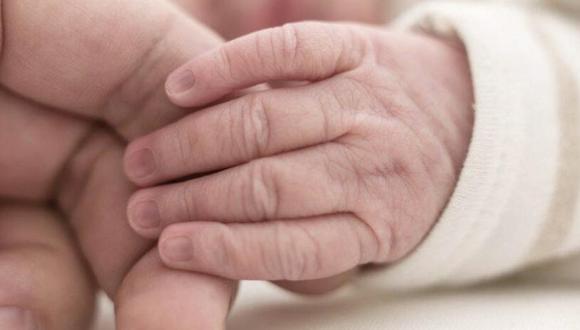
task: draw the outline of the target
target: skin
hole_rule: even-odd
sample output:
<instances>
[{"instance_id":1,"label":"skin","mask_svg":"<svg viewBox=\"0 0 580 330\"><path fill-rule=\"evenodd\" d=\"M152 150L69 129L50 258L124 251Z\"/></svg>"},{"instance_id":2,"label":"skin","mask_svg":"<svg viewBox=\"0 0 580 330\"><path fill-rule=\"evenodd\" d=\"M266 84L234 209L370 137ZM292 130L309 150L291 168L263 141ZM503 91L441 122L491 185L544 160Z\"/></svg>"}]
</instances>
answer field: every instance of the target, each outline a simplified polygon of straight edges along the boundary
<instances>
[{"instance_id":1,"label":"skin","mask_svg":"<svg viewBox=\"0 0 580 330\"><path fill-rule=\"evenodd\" d=\"M0 118L0 166L1 231L0 240L0 292L0 328L25 329L33 325L45 329L85 329L93 310L93 277L86 271L85 260L76 249L78 243L99 284L116 300L119 329L221 329L235 288L233 282L210 276L170 270L162 266L152 241L140 239L127 226L124 214L127 199L134 189L121 172L121 154L126 143L159 127L174 121L191 111L172 106L159 90L166 75L180 63L219 44L219 38L163 1L143 1L137 6L116 1L85 1L80 3L60 0L42 2L23 0L3 3L3 35L0 65ZM322 282L290 283L294 290L310 292L326 291L331 280ZM64 219L72 225L74 235L61 223Z\"/></svg>"},{"instance_id":2,"label":"skin","mask_svg":"<svg viewBox=\"0 0 580 330\"><path fill-rule=\"evenodd\" d=\"M246 0L242 1L234 0L176 0L177 3L191 12L197 13L200 20L217 31L227 39L237 37L266 28L282 25L289 22L308 20L327 20L340 21L344 20L378 24L384 22L386 1L382 0L328 0L322 1L300 0Z\"/></svg>"},{"instance_id":3,"label":"skin","mask_svg":"<svg viewBox=\"0 0 580 330\"><path fill-rule=\"evenodd\" d=\"M94 296L93 278L116 302L118 329L222 329L234 289L234 283L216 277L170 270L162 265L153 242L138 237L126 223L126 203L134 188L122 172L122 155L127 142L181 117L188 111L169 104L162 87L167 74L185 60L217 46L221 41L217 36L168 3L156 0L138 2L105 0L72 1L56 0L47 1L21 0L2 2L2 44L0 66L0 165L0 197L3 201L0 213L0 306L9 307L0 312L0 329L29 329L33 325L40 329L71 330L86 329L92 313ZM63 217L68 222L93 275L89 275L71 234L62 224ZM174 311L180 311L181 317L176 319Z\"/></svg>"},{"instance_id":4,"label":"skin","mask_svg":"<svg viewBox=\"0 0 580 330\"><path fill-rule=\"evenodd\" d=\"M464 50L460 45L426 36L395 32L366 26L340 24L300 23L262 31L234 41L193 59L171 75L166 85L170 100L182 107L203 106L242 88L275 81L300 81L306 84L250 94L222 104L211 106L131 143L125 161L126 172L135 183L144 187L131 198L128 210L131 226L144 237L159 238L162 262L175 269L204 272L234 279L282 280L288 281L321 279L351 271L364 264L382 264L395 262L406 256L421 242L443 210L455 186L467 152L473 121L471 80ZM191 176L195 178L169 184L162 183Z\"/></svg>"},{"instance_id":5,"label":"skin","mask_svg":"<svg viewBox=\"0 0 580 330\"><path fill-rule=\"evenodd\" d=\"M94 288L92 280L70 232L63 223L59 214L39 205L27 203L13 203L0 203L0 329L9 329L45 329L86 329L91 319L94 307Z\"/></svg>"},{"instance_id":6,"label":"skin","mask_svg":"<svg viewBox=\"0 0 580 330\"><path fill-rule=\"evenodd\" d=\"M128 2L94 0L78 2L60 0L42 1L2 1L0 80L0 259L0 307L0 329L86 329L93 313L95 282L116 301L118 329L222 329L236 284L211 276L169 270L162 265L153 242L139 237L128 227L125 215L126 202L135 188L122 174L121 157L126 143L191 112L171 105L161 88L166 75L181 63L218 45L220 38L164 1L140 1L137 7ZM295 291L318 292L322 286L307 282L290 284ZM193 1L178 1L186 8L193 9ZM197 12L200 16L207 17L203 11ZM214 19L223 14L215 12Z\"/></svg>"}]
</instances>

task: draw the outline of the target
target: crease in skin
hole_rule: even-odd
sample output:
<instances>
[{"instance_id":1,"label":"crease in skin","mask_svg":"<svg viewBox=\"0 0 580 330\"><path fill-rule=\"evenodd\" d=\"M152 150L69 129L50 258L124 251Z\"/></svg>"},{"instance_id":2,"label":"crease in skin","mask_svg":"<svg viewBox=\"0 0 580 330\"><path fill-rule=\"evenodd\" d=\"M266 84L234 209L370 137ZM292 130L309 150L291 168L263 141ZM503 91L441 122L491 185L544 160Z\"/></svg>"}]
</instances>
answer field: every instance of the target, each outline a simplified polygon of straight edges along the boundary
<instances>
[{"instance_id":1,"label":"crease in skin","mask_svg":"<svg viewBox=\"0 0 580 330\"><path fill-rule=\"evenodd\" d=\"M124 142L124 138L115 131L101 122L96 121L89 124L86 132L79 140L63 163L62 167L56 177L51 196L55 196L57 208L66 213L72 211L84 193L84 188L90 179L90 174L100 159L108 150L110 145L101 146L98 151L92 156L89 168L84 169L78 176L83 178L80 183L76 183L77 189L71 189L75 192L71 194L66 193L69 187L66 183L74 179L71 174L77 173L74 169L74 162L80 154L98 138L108 138L112 140L111 143L118 142L121 146ZM78 197L72 202L67 203L66 196L63 200L63 196L72 195Z\"/></svg>"},{"instance_id":2,"label":"crease in skin","mask_svg":"<svg viewBox=\"0 0 580 330\"><path fill-rule=\"evenodd\" d=\"M31 100L23 98L11 91L0 86L0 102L1 106L0 119L0 140L4 142L0 154L0 168L7 166L0 176L0 198L8 199L15 202L19 201L51 203L57 175L65 165L66 157L74 148L79 137L84 134L85 122L77 118L43 106ZM58 138L46 140L42 139L47 135L51 136L53 131ZM1 186L3 182L8 184L5 186Z\"/></svg>"},{"instance_id":3,"label":"crease in skin","mask_svg":"<svg viewBox=\"0 0 580 330\"><path fill-rule=\"evenodd\" d=\"M156 251L151 249L153 242L149 243L127 230L128 225L125 221L125 212L118 212L120 202L112 203L113 213L106 202L117 197L121 200L129 196L130 185L120 174L121 170L122 151L127 139L121 137L122 130L102 121L96 121L95 116L88 116L86 112L58 110L68 116L83 117L84 121L79 121L78 125L84 125L77 135L69 140L71 146L59 151L57 170L58 174L55 179L51 171L49 184L52 194L42 198L42 206L57 209L63 217L59 217L58 221L73 219L70 223L75 239L83 243L84 256L91 261L92 269L102 283L108 286L109 295L114 297L120 285L126 284L125 277L145 254ZM165 91L161 88L156 96L148 92L164 83L165 71L169 72L171 66L181 64L181 60L197 52L212 40L202 43L202 47L184 47L184 54L171 52L177 44L196 40L185 38L187 24L160 41L161 45L147 55L141 73L136 73L125 83L132 85L124 96L130 96L132 91L138 91L137 98L145 96L147 100L139 99L139 104L131 104L131 111L140 114L140 102L150 102L148 106L153 110L158 105L170 107L168 99L160 97ZM35 100L34 104L47 104L54 103L64 109L68 100L61 98L59 94L47 93L53 99L38 97L24 89L19 89L18 83L11 85L12 80L6 79L14 94L24 94ZM141 112L146 118L138 118L137 127L154 124L146 121L166 120L167 114L162 107L158 113L152 111ZM28 153L45 152L41 139L29 150L19 150ZM41 106L43 111L53 111L54 106ZM147 77L147 70L154 70L154 78ZM43 118L44 114L34 112L34 119ZM148 279L149 274L143 271L139 276ZM168 269L162 268L162 277L166 277ZM169 54L161 48L168 43ZM177 107L173 106L167 111L173 111L177 115ZM113 180L109 181L104 175L111 173ZM95 245L99 241L104 243L102 248ZM88 101L92 102L96 99L91 96ZM48 89L54 91L55 84ZM94 86L98 93L100 86ZM84 94L78 96L81 102ZM162 299L171 299L166 295ZM110 226L108 230L102 226ZM47 134L39 137L46 138Z\"/></svg>"},{"instance_id":4,"label":"crease in skin","mask_svg":"<svg viewBox=\"0 0 580 330\"><path fill-rule=\"evenodd\" d=\"M112 130L102 125L97 125L85 139L82 145L70 159L65 170L58 193L58 207L67 217L76 234L81 241L86 241L86 235L92 235L91 228L95 228L83 213L86 205L90 186L96 179L102 165L107 163L107 154L116 148L124 145L120 137ZM136 240L134 250L129 259L125 260L116 270L120 275L116 276L119 280L114 282L112 288L109 284L103 288L110 294L116 292L121 284L124 277L130 272L133 267L149 250L153 246L153 242L146 244ZM103 272L102 266L90 267L97 272L94 276L102 280ZM81 245L82 249L86 254L91 248ZM125 212L119 216L119 221L125 221ZM95 259L90 264L94 266ZM102 281L101 285L106 284Z\"/></svg>"},{"instance_id":5,"label":"crease in skin","mask_svg":"<svg viewBox=\"0 0 580 330\"><path fill-rule=\"evenodd\" d=\"M80 153L91 138L99 129L99 125L92 123L94 124L89 124L84 135L82 136L71 150L68 155L63 162L60 171L57 172L52 188L50 190L52 193L48 196L52 196L57 200L52 202L54 207L63 212L68 209L70 209L70 204L69 207L64 207L58 202L58 197L63 189L63 183L67 178L69 168L70 164L75 157ZM86 183L86 180L82 185L83 187ZM77 194L77 198L81 193ZM98 154L95 158L98 158ZM74 201L72 204L75 205Z\"/></svg>"},{"instance_id":6,"label":"crease in skin","mask_svg":"<svg viewBox=\"0 0 580 330\"><path fill-rule=\"evenodd\" d=\"M139 136L159 128L161 124L168 124L184 116L193 110L179 107L170 102L165 92L165 79L170 72L180 66L192 56L188 53L197 54L218 45L223 42L222 38L206 27L193 20L188 12L183 12L176 4L167 3L167 10L158 23L162 27L155 31L155 36L148 47L144 49L140 58L132 65L127 75L111 92L107 97L108 99L102 110L102 119L116 130L118 134L125 138L125 142ZM178 38L182 38L185 30L197 31L199 40L197 44L189 42L192 46L171 56L167 57L167 48L171 48ZM140 119L147 116L152 117L152 120ZM188 29L183 28L188 25Z\"/></svg>"},{"instance_id":7,"label":"crease in skin","mask_svg":"<svg viewBox=\"0 0 580 330\"><path fill-rule=\"evenodd\" d=\"M81 270L83 270L88 281L92 284L95 291L98 289L98 282L96 276L86 255L82 252L81 247L81 243L78 237L70 226L66 219L66 215L61 209L56 206L51 206L50 210L53 211L57 218L63 224L64 230L74 246L78 255L79 262L82 266ZM55 249L55 253L59 251Z\"/></svg>"},{"instance_id":8,"label":"crease in skin","mask_svg":"<svg viewBox=\"0 0 580 330\"><path fill-rule=\"evenodd\" d=\"M145 70L143 69L148 67L146 64L150 63L154 55L161 47L178 20L176 12L167 15L163 23L163 27L158 33L151 43L151 46L146 49L140 59L134 62L132 69L128 71L126 76L112 89L105 99L107 100L106 104L102 106L102 119L116 129L119 134L123 131L127 124L132 122L143 112L134 109L144 109L149 102L156 97L155 91L159 91L164 81L162 79L155 85L144 88L139 85L140 97L135 100L128 100L126 91L134 81L140 81L146 83L148 79L139 79L141 75L145 75L144 71L149 75L151 70ZM119 116L113 112L119 112L119 109L125 109L124 113ZM170 106L169 100L166 105Z\"/></svg>"}]
</instances>

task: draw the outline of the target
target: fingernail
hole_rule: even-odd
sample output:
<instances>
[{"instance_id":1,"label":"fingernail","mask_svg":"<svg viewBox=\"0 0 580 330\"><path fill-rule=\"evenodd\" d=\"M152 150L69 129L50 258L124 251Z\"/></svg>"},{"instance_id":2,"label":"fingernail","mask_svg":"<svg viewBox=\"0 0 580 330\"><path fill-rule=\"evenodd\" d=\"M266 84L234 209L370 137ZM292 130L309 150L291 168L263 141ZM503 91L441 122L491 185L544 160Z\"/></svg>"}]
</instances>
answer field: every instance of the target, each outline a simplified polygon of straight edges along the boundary
<instances>
[{"instance_id":1,"label":"fingernail","mask_svg":"<svg viewBox=\"0 0 580 330\"><path fill-rule=\"evenodd\" d=\"M160 214L159 209L156 202L152 201L138 202L133 208L131 220L138 227L144 229L149 229L158 228L161 224L161 218Z\"/></svg>"},{"instance_id":2,"label":"fingernail","mask_svg":"<svg viewBox=\"0 0 580 330\"><path fill-rule=\"evenodd\" d=\"M16 307L0 307L0 329L21 330L39 330L40 328L33 315L31 311L26 310Z\"/></svg>"},{"instance_id":3,"label":"fingernail","mask_svg":"<svg viewBox=\"0 0 580 330\"><path fill-rule=\"evenodd\" d=\"M195 83L195 79L192 72L189 70L180 70L172 74L171 74L167 81L167 86L166 84L167 91L171 94L177 94L182 93L192 88Z\"/></svg>"},{"instance_id":4,"label":"fingernail","mask_svg":"<svg viewBox=\"0 0 580 330\"><path fill-rule=\"evenodd\" d=\"M165 240L162 244L161 249L165 257L170 261L179 262L183 262L188 261L193 258L193 246L191 240L186 237L176 237Z\"/></svg>"},{"instance_id":5,"label":"fingernail","mask_svg":"<svg viewBox=\"0 0 580 330\"><path fill-rule=\"evenodd\" d=\"M153 152L149 149L142 149L132 153L129 157L128 162L128 168L129 174L135 178L143 178L149 176L155 172L157 166L155 160Z\"/></svg>"}]
</instances>

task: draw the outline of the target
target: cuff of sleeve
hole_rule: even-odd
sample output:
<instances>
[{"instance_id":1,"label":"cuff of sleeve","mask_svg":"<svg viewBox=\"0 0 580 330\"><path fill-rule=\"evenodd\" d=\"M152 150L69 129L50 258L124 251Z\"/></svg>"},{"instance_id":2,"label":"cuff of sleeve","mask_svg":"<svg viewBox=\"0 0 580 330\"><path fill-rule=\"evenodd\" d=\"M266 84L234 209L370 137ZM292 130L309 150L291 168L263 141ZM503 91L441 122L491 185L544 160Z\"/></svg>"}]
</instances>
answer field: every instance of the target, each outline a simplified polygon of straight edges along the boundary
<instances>
[{"instance_id":1,"label":"cuff of sleeve","mask_svg":"<svg viewBox=\"0 0 580 330\"><path fill-rule=\"evenodd\" d=\"M420 6L408 12L395 23L395 28L424 32L444 38L458 38L465 44L473 76L475 93L475 124L469 151L457 187L437 224L417 250L400 262L380 271L368 271L357 284L361 287L380 288L396 291L441 286L469 284L515 271L528 256L547 214L553 190L558 147L557 113L545 110L556 108L556 83L549 56L534 30L530 13L520 7L494 4L452 3L437 2Z\"/></svg>"}]
</instances>

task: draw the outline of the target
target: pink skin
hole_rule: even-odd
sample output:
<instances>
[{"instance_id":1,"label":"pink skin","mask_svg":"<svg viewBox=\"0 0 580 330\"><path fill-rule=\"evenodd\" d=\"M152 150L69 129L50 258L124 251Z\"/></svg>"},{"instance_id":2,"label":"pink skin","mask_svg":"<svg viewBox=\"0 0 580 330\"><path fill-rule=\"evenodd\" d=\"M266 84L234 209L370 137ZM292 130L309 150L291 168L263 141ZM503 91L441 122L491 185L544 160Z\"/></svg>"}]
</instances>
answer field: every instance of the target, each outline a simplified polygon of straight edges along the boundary
<instances>
[{"instance_id":1,"label":"pink skin","mask_svg":"<svg viewBox=\"0 0 580 330\"><path fill-rule=\"evenodd\" d=\"M174 0L179 4L195 13L199 19L228 39L266 28L281 25L289 22L307 20L344 20L371 23L383 23L385 16L385 0L327 0L323 1L301 0L246 0L242 1L236 0Z\"/></svg>"},{"instance_id":2,"label":"pink skin","mask_svg":"<svg viewBox=\"0 0 580 330\"><path fill-rule=\"evenodd\" d=\"M160 238L159 246L163 262L171 268L213 274L232 279L290 280L316 280L350 271L363 264L395 262L410 253L428 233L451 195L467 152L473 121L471 80L465 53L461 46L431 37L356 25L312 23L299 23L262 31L236 40L192 60L171 74L166 85L170 100L182 107L197 107L207 105L235 91L258 84L279 81L309 81L306 85L254 93L207 108L131 143L126 153L125 168L132 181L144 188L131 197L128 210L131 226L144 237ZM190 176L195 178L169 184L162 183Z\"/></svg>"},{"instance_id":3,"label":"pink skin","mask_svg":"<svg viewBox=\"0 0 580 330\"><path fill-rule=\"evenodd\" d=\"M0 329L14 330L45 329L61 329L65 330L86 329L94 310L94 286L73 238L61 220L59 214L35 204L10 202L12 203L0 203ZM36 329L32 326L43 326Z\"/></svg>"},{"instance_id":4,"label":"pink skin","mask_svg":"<svg viewBox=\"0 0 580 330\"><path fill-rule=\"evenodd\" d=\"M187 112L171 104L162 89L166 76L182 62L221 44L219 37L165 1L156 0L134 1L101 0L65 1L18 0L2 2L2 45L0 63L0 295L0 329L25 329L34 324L45 330L70 330L87 329L93 311L94 295L94 279L116 302L118 329L222 329L235 289L234 283L217 277L171 270L162 265L154 242L137 236L126 223L127 201L135 188L124 175L122 167L123 152L128 141L183 117ZM81 249L62 224L63 218L68 221ZM88 272L81 250L93 274Z\"/></svg>"},{"instance_id":5,"label":"pink skin","mask_svg":"<svg viewBox=\"0 0 580 330\"><path fill-rule=\"evenodd\" d=\"M121 169L121 156L125 143L183 116L185 111L169 104L158 88L166 75L178 64L219 44L218 38L162 1L140 1L138 6L131 6L132 2L89 0L81 2L20 0L3 2L3 46L0 64L0 103L2 107L0 114L0 197L3 201L0 212L0 305L9 307L0 311L0 328L14 329L36 323L47 329L85 329L92 312L93 286L74 243L57 219L62 215L71 225L98 283L116 300L119 329L222 329L234 289L232 282L210 276L171 270L163 267L152 242L135 236L125 222L126 201L135 188L125 178ZM314 292L324 286L315 281L294 289ZM155 45L164 45L162 54L157 53ZM76 293L63 295L63 291Z\"/></svg>"},{"instance_id":6,"label":"pink skin","mask_svg":"<svg viewBox=\"0 0 580 330\"><path fill-rule=\"evenodd\" d=\"M127 142L184 116L186 111L170 104L161 87L167 75L182 62L220 44L218 37L164 1L156 0L139 1L87 0L76 2L61 0L41 1L31 0L1 1L3 19L0 23L3 38L0 63L0 296L0 329L17 329L36 324L47 330L87 329L93 312L95 280L116 302L118 329L222 329L235 289L235 283L215 277L173 270L163 267L153 242L139 237L128 226L125 216L126 202L135 189L122 172L122 153ZM66 220L72 228L84 257L64 226L61 220ZM294 290L308 291L309 282L302 287L292 283ZM85 257L92 274L86 268Z\"/></svg>"}]
</instances>

